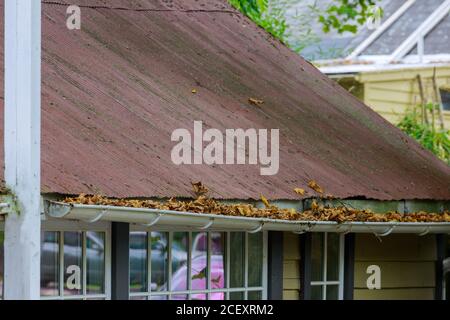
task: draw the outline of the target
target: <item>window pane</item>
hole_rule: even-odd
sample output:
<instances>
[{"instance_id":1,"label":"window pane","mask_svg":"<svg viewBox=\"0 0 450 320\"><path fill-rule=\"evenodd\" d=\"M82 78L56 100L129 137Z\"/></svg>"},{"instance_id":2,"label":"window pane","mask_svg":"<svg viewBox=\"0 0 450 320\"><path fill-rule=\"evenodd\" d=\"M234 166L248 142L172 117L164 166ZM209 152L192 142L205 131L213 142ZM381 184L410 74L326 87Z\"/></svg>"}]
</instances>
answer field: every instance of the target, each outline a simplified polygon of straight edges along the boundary
<instances>
[{"instance_id":1,"label":"window pane","mask_svg":"<svg viewBox=\"0 0 450 320\"><path fill-rule=\"evenodd\" d=\"M168 272L168 233L160 232L152 232L151 235L151 291L158 291L167 290Z\"/></svg>"},{"instance_id":2,"label":"window pane","mask_svg":"<svg viewBox=\"0 0 450 320\"><path fill-rule=\"evenodd\" d=\"M327 285L327 300L338 300L339 295L338 294L339 290L339 286L335 285Z\"/></svg>"},{"instance_id":3,"label":"window pane","mask_svg":"<svg viewBox=\"0 0 450 320\"><path fill-rule=\"evenodd\" d=\"M152 296L151 295L150 300L168 300L168 296L167 295L163 295L161 296Z\"/></svg>"},{"instance_id":4,"label":"window pane","mask_svg":"<svg viewBox=\"0 0 450 320\"><path fill-rule=\"evenodd\" d=\"M64 250L63 248L64 256L64 295L82 295L82 282L83 284L82 276L83 272L82 253L82 243L83 241L82 232L64 232Z\"/></svg>"},{"instance_id":5,"label":"window pane","mask_svg":"<svg viewBox=\"0 0 450 320\"><path fill-rule=\"evenodd\" d=\"M230 295L230 300L244 300L244 293L242 292L231 292Z\"/></svg>"},{"instance_id":6,"label":"window pane","mask_svg":"<svg viewBox=\"0 0 450 320\"><path fill-rule=\"evenodd\" d=\"M327 281L339 281L339 256L340 242L340 238L339 234L335 233L328 233L327 236Z\"/></svg>"},{"instance_id":7,"label":"window pane","mask_svg":"<svg viewBox=\"0 0 450 320\"><path fill-rule=\"evenodd\" d=\"M253 292L248 292L248 300L262 300L262 292L258 291L251 291Z\"/></svg>"},{"instance_id":8,"label":"window pane","mask_svg":"<svg viewBox=\"0 0 450 320\"><path fill-rule=\"evenodd\" d=\"M87 294L100 294L105 293L105 233L101 232L86 232L86 248L87 288Z\"/></svg>"},{"instance_id":9,"label":"window pane","mask_svg":"<svg viewBox=\"0 0 450 320\"><path fill-rule=\"evenodd\" d=\"M232 232L230 235L230 280L230 284L232 288L239 288L244 287L244 262L245 264L244 255L244 248L245 238L244 233L240 233Z\"/></svg>"},{"instance_id":10,"label":"window pane","mask_svg":"<svg viewBox=\"0 0 450 320\"><path fill-rule=\"evenodd\" d=\"M194 293L196 294L191 294L190 299L191 300L207 300L207 294L201 293Z\"/></svg>"},{"instance_id":11,"label":"window pane","mask_svg":"<svg viewBox=\"0 0 450 320\"><path fill-rule=\"evenodd\" d=\"M226 294L223 292L217 293L219 292L215 292L210 294L210 300L225 300Z\"/></svg>"},{"instance_id":12,"label":"window pane","mask_svg":"<svg viewBox=\"0 0 450 320\"><path fill-rule=\"evenodd\" d=\"M320 281L324 280L323 277L324 263L323 265L324 239L324 234L320 233L311 233L312 240L311 251L311 269L312 267L311 273L312 281Z\"/></svg>"},{"instance_id":13,"label":"window pane","mask_svg":"<svg viewBox=\"0 0 450 320\"><path fill-rule=\"evenodd\" d=\"M4 232L2 231L0 231L0 299L3 299L3 283L4 265Z\"/></svg>"},{"instance_id":14,"label":"window pane","mask_svg":"<svg viewBox=\"0 0 450 320\"><path fill-rule=\"evenodd\" d=\"M130 291L133 292L147 292L147 254L148 250L147 233L145 232L130 232Z\"/></svg>"},{"instance_id":15,"label":"window pane","mask_svg":"<svg viewBox=\"0 0 450 320\"><path fill-rule=\"evenodd\" d=\"M226 233L219 233L211 233L211 242L212 240L211 248L212 252L211 261L211 289L220 289L225 288L226 278L225 272L226 258L226 246L225 248L226 240ZM222 298L218 300L223 300Z\"/></svg>"},{"instance_id":16,"label":"window pane","mask_svg":"<svg viewBox=\"0 0 450 320\"><path fill-rule=\"evenodd\" d=\"M203 290L207 289L207 260L208 238L208 234L205 232L192 232L192 244L191 277L191 285L192 290Z\"/></svg>"},{"instance_id":17,"label":"window pane","mask_svg":"<svg viewBox=\"0 0 450 320\"><path fill-rule=\"evenodd\" d=\"M323 300L323 286L311 286L311 300Z\"/></svg>"},{"instance_id":18,"label":"window pane","mask_svg":"<svg viewBox=\"0 0 450 320\"><path fill-rule=\"evenodd\" d=\"M173 238L171 251L172 267L172 279L171 281L172 291L181 291L187 289L187 275L188 277L186 261L187 263L188 233L184 232L173 232Z\"/></svg>"},{"instance_id":19,"label":"window pane","mask_svg":"<svg viewBox=\"0 0 450 320\"><path fill-rule=\"evenodd\" d=\"M145 296L133 296L135 297L130 297L130 300L140 301L147 300L147 297Z\"/></svg>"},{"instance_id":20,"label":"window pane","mask_svg":"<svg viewBox=\"0 0 450 320\"><path fill-rule=\"evenodd\" d=\"M248 234L248 286L251 287L258 287L262 286L262 281L263 259L263 234L264 233L260 232L255 234Z\"/></svg>"},{"instance_id":21,"label":"window pane","mask_svg":"<svg viewBox=\"0 0 450 320\"><path fill-rule=\"evenodd\" d=\"M41 296L59 296L59 252L59 242L60 232L43 232L41 239Z\"/></svg>"}]
</instances>

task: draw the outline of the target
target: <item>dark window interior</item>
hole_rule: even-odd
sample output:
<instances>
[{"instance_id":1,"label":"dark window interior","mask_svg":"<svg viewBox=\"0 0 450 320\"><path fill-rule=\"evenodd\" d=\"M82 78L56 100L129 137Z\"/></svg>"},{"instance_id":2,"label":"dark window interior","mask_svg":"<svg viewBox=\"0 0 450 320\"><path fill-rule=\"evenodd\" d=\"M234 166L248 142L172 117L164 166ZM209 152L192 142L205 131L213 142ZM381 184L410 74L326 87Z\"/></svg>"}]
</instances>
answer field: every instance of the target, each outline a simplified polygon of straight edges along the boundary
<instances>
[{"instance_id":1,"label":"dark window interior","mask_svg":"<svg viewBox=\"0 0 450 320\"><path fill-rule=\"evenodd\" d=\"M450 111L450 88L448 88L442 89L441 87L440 92L441 96L443 105L443 109L449 111Z\"/></svg>"}]
</instances>

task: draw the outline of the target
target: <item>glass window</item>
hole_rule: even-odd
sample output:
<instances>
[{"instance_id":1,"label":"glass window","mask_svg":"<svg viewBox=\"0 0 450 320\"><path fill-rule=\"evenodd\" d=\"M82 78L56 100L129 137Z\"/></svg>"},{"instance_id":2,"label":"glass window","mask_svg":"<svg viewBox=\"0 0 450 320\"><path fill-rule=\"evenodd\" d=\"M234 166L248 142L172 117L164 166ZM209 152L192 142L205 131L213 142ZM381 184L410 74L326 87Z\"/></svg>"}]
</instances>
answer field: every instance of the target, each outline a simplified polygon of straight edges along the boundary
<instances>
[{"instance_id":1,"label":"glass window","mask_svg":"<svg viewBox=\"0 0 450 320\"><path fill-rule=\"evenodd\" d=\"M342 264L343 262L343 236L335 233L313 233L311 236L311 269L311 300L337 300L342 298L343 286Z\"/></svg>"},{"instance_id":2,"label":"glass window","mask_svg":"<svg viewBox=\"0 0 450 320\"><path fill-rule=\"evenodd\" d=\"M106 299L106 232L80 231L44 231L41 237L41 297L44 299L100 299Z\"/></svg>"},{"instance_id":3,"label":"glass window","mask_svg":"<svg viewBox=\"0 0 450 320\"><path fill-rule=\"evenodd\" d=\"M165 285L168 280L168 239L168 233L152 232L151 235L151 291L162 291L166 290Z\"/></svg>"},{"instance_id":4,"label":"glass window","mask_svg":"<svg viewBox=\"0 0 450 320\"><path fill-rule=\"evenodd\" d=\"M446 88L441 88L440 91L443 107L444 110L449 111L450 111L450 88L448 87Z\"/></svg>"},{"instance_id":5,"label":"glass window","mask_svg":"<svg viewBox=\"0 0 450 320\"><path fill-rule=\"evenodd\" d=\"M142 292L147 290L147 232L136 232L130 234L130 252L129 250L130 258L130 288L131 292Z\"/></svg>"},{"instance_id":6,"label":"glass window","mask_svg":"<svg viewBox=\"0 0 450 320\"><path fill-rule=\"evenodd\" d=\"M104 274L105 266L105 234L100 232L86 232L86 284L87 294L101 294L105 292L105 272Z\"/></svg>"},{"instance_id":7,"label":"glass window","mask_svg":"<svg viewBox=\"0 0 450 320\"><path fill-rule=\"evenodd\" d=\"M151 252L150 255L145 254L135 255L142 262L130 262L130 285L132 286L130 294L132 298L147 298L153 300L171 299L176 300L218 300L233 299L242 300L246 299L259 300L265 298L264 277L264 261L266 246L264 233L252 234L233 232L156 232L147 233L139 231L132 231L129 239L144 238L143 233L150 237L151 241L147 241L146 251ZM135 282L135 269L132 264L141 266L150 263L150 268L139 268L139 272L147 274L141 278L146 278L150 271L151 285L146 289L142 285L136 290L132 289ZM138 247L142 250L144 241L130 241L130 253Z\"/></svg>"},{"instance_id":8,"label":"glass window","mask_svg":"<svg viewBox=\"0 0 450 320\"><path fill-rule=\"evenodd\" d=\"M60 258L59 237L59 232L43 232L42 236L41 245L41 296L59 296L59 268Z\"/></svg>"},{"instance_id":9,"label":"glass window","mask_svg":"<svg viewBox=\"0 0 450 320\"><path fill-rule=\"evenodd\" d=\"M262 278L263 256L263 233L258 233L254 234L248 234L248 248L251 248L248 253L248 286L253 287L258 287L262 286Z\"/></svg>"},{"instance_id":10,"label":"glass window","mask_svg":"<svg viewBox=\"0 0 450 320\"><path fill-rule=\"evenodd\" d=\"M64 295L70 296L71 295L82 295L83 285L82 279L83 269L83 236L82 232L64 232L63 252L64 262Z\"/></svg>"},{"instance_id":11,"label":"glass window","mask_svg":"<svg viewBox=\"0 0 450 320\"><path fill-rule=\"evenodd\" d=\"M172 270L170 291L182 291L187 290L188 286L188 268L187 264L189 236L187 232L175 232L173 234L170 258L171 256L171 262ZM191 268L193 273L193 278L199 281L193 281L201 285L202 282L206 282L206 269L202 270L202 260L197 260L195 265L191 264Z\"/></svg>"},{"instance_id":12,"label":"glass window","mask_svg":"<svg viewBox=\"0 0 450 320\"><path fill-rule=\"evenodd\" d=\"M245 246L243 246L244 242L244 233L238 233L234 232L230 234L230 280L232 288L237 288L244 287L244 279L245 269L244 271L245 263L245 251L244 253Z\"/></svg>"}]
</instances>

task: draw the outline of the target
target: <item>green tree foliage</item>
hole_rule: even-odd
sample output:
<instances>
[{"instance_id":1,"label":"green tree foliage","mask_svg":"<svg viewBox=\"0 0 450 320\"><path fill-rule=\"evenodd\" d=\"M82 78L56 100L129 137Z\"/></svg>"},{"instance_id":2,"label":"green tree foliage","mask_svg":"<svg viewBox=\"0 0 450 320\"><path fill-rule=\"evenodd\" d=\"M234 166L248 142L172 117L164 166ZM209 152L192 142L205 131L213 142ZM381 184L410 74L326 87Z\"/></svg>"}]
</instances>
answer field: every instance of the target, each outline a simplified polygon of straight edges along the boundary
<instances>
[{"instance_id":1,"label":"green tree foliage","mask_svg":"<svg viewBox=\"0 0 450 320\"><path fill-rule=\"evenodd\" d=\"M435 124L434 115L439 107L431 103L425 106L423 111L418 108L410 108L400 122L399 121L398 127L407 134L416 140L425 148L429 150L445 162L450 165L450 130L442 129ZM429 115L426 117L432 121L424 119L425 112Z\"/></svg>"},{"instance_id":2,"label":"green tree foliage","mask_svg":"<svg viewBox=\"0 0 450 320\"><path fill-rule=\"evenodd\" d=\"M371 18L376 18L382 13L371 9L381 0L333 0L332 4L325 9L318 9L316 2L308 6L309 10L322 25L324 32L329 32L334 29L339 33L349 32L356 33L359 27ZM275 37L279 39L289 46L287 38L287 33L288 27L285 16L286 11L294 4L301 2L303 0L229 0L231 4L242 12L260 26L264 28ZM300 31L311 40L311 26L308 21L305 21L305 30ZM293 50L301 51L304 46L298 46Z\"/></svg>"},{"instance_id":3,"label":"green tree foliage","mask_svg":"<svg viewBox=\"0 0 450 320\"><path fill-rule=\"evenodd\" d=\"M277 38L284 41L284 36L286 32L287 28L286 20L285 20L283 8L278 6L270 6L270 0L229 0L232 5L246 15L256 23Z\"/></svg>"}]
</instances>

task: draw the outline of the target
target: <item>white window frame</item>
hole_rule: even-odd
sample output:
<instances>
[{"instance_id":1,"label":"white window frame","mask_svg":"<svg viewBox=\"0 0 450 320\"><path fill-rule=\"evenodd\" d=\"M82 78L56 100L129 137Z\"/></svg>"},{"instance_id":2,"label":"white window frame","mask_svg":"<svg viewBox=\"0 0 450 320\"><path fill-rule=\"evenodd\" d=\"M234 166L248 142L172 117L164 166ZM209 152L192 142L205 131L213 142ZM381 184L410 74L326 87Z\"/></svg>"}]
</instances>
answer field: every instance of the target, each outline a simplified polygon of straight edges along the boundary
<instances>
[{"instance_id":1,"label":"white window frame","mask_svg":"<svg viewBox=\"0 0 450 320\"><path fill-rule=\"evenodd\" d=\"M320 233L324 235L323 250L322 255L323 253L323 268L322 273L323 271L322 281L311 281L311 287L318 286L322 286L322 300L327 300L326 296L327 292L327 286L334 286L338 285L338 300L343 300L344 298L344 254L345 234L339 234L339 281L327 281L327 249L328 233Z\"/></svg>"},{"instance_id":2,"label":"white window frame","mask_svg":"<svg viewBox=\"0 0 450 320\"><path fill-rule=\"evenodd\" d=\"M171 246L173 238L173 234L176 232L188 233L187 260L187 274L191 274L191 266L192 232L203 232L207 233L208 239L208 251L211 252L211 233L222 233L226 234L226 269L225 274L229 275L230 271L230 234L235 231L211 230L177 230L179 229L161 230L149 229L142 226L134 225L130 225L130 232L147 232L147 292L129 292L130 299L137 298L144 298L151 299L152 296L166 296L170 300L172 296L186 295L188 300L190 299L192 294L205 294L208 301L211 293L225 293L225 300L230 300L230 293L237 292L244 294L244 300L248 300L248 294L251 292L260 292L262 300L267 300L268 282L268 235L266 231L262 231L263 237L263 255L262 278L262 286L258 287L248 287L248 240L249 232L244 232L236 231L238 233L243 233L245 237L244 265L244 287L238 288L230 288L230 276L226 277L225 288L219 289L211 289L210 262L210 254L208 254L208 266L207 289L203 290L191 290L191 277L187 277L187 290L179 291L151 291L151 238L148 233L155 232L168 233L168 255L169 259L168 264L168 286L170 289L171 281L172 266L171 259Z\"/></svg>"},{"instance_id":3,"label":"white window frame","mask_svg":"<svg viewBox=\"0 0 450 320\"><path fill-rule=\"evenodd\" d=\"M84 222L63 220L48 220L42 222L41 232L59 232L59 296L41 296L41 300L93 300L98 299L111 300L111 224L108 222L84 223ZM80 295L66 296L64 294L64 254L63 249L64 245L63 241L64 237L64 232L83 232L83 241L82 248L83 256L82 260L83 266L82 270L83 274L82 278L83 282L82 288L84 294ZM105 294L87 294L86 282L87 278L86 271L86 258L85 254L86 250L86 232L105 232L105 290Z\"/></svg>"}]
</instances>

